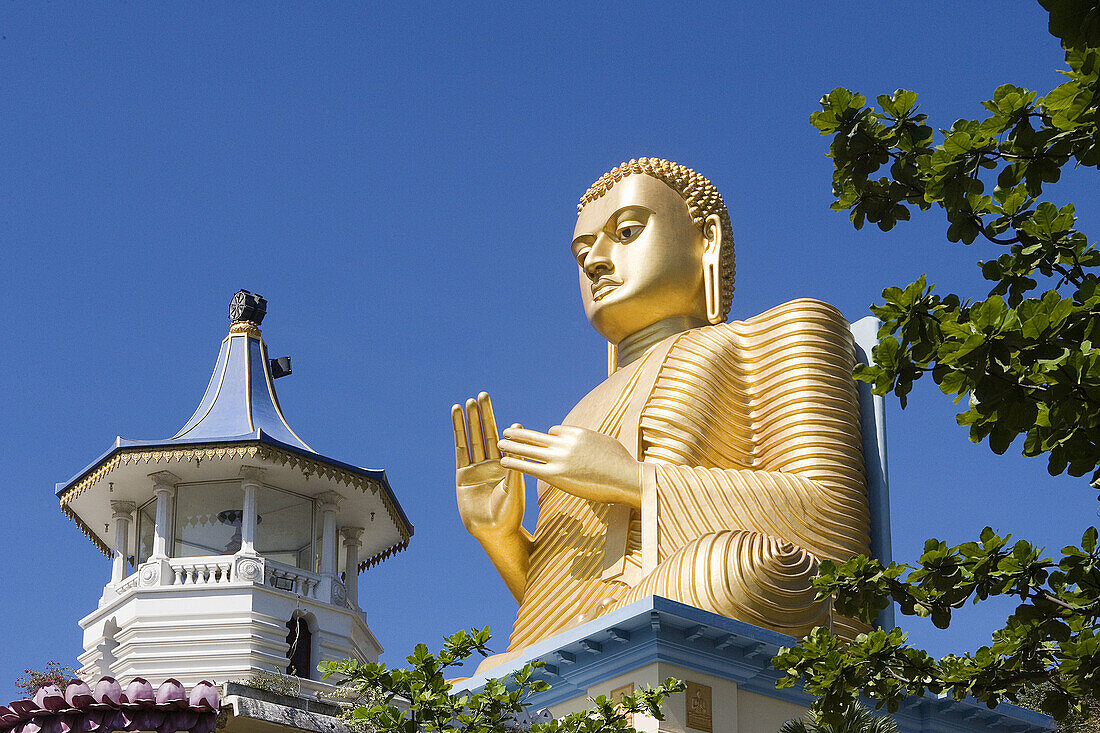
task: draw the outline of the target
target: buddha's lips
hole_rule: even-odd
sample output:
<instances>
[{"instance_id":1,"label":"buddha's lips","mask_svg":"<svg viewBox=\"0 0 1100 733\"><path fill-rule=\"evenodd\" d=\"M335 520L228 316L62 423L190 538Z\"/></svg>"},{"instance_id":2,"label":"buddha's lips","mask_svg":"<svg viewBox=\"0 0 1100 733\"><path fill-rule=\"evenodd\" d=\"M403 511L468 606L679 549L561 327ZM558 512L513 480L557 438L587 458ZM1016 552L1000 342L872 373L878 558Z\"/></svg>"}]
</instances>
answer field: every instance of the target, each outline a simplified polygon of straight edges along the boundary
<instances>
[{"instance_id":1,"label":"buddha's lips","mask_svg":"<svg viewBox=\"0 0 1100 733\"><path fill-rule=\"evenodd\" d=\"M603 276L596 280L591 287L592 297L594 302L599 301L617 287L623 283L617 278L610 276Z\"/></svg>"}]
</instances>

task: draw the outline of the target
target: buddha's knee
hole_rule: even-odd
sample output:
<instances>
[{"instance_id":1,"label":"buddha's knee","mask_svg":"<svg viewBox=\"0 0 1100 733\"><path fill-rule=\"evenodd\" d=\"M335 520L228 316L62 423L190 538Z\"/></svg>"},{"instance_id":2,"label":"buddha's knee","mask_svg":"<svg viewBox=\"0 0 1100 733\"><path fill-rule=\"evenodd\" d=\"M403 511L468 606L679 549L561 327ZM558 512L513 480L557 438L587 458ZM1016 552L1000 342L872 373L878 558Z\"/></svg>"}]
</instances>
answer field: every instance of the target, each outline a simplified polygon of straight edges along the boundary
<instances>
[{"instance_id":1,"label":"buddha's knee","mask_svg":"<svg viewBox=\"0 0 1100 733\"><path fill-rule=\"evenodd\" d=\"M815 600L816 592L811 583L818 566L816 558L797 546L760 533L741 530L729 530L701 536L676 550L614 606L619 607L649 595L658 595L732 618L793 635L801 635L818 625L829 625L829 607Z\"/></svg>"}]
</instances>

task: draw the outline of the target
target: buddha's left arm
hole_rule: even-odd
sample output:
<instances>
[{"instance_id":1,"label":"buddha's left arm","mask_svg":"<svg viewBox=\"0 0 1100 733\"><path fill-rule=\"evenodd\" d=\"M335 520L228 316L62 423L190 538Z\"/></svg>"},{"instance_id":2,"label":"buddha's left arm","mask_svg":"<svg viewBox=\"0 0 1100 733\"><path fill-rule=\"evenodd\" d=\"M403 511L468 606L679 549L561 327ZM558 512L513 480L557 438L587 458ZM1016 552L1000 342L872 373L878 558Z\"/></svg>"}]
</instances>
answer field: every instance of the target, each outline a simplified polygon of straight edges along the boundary
<instances>
[{"instance_id":1,"label":"buddha's left arm","mask_svg":"<svg viewBox=\"0 0 1100 733\"><path fill-rule=\"evenodd\" d=\"M821 557L841 559L868 548L869 522L861 448L857 391L851 376L855 353L847 323L834 308L818 301L802 300L786 303L753 319L690 332L671 350L642 416L643 481L643 518L664 553L703 533L727 529L746 529L795 543Z\"/></svg>"},{"instance_id":2,"label":"buddha's left arm","mask_svg":"<svg viewBox=\"0 0 1100 733\"><path fill-rule=\"evenodd\" d=\"M652 527L651 542L656 542L659 557L703 535L730 529L749 530L790 542L821 558L841 560L868 550L869 512L860 485L825 484L797 474L780 471L705 468L697 466L666 465L645 463L643 467L642 511L643 521Z\"/></svg>"}]
</instances>

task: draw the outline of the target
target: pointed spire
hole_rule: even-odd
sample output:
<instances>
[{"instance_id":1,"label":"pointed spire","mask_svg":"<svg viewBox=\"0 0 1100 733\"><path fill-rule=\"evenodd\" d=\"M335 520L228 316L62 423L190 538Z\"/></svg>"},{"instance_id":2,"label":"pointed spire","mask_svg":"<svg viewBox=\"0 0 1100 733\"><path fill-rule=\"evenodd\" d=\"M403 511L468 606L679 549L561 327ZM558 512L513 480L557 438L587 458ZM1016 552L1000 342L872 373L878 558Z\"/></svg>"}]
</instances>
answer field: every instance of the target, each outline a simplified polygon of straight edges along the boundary
<instances>
[{"instance_id":1,"label":"pointed spire","mask_svg":"<svg viewBox=\"0 0 1100 733\"><path fill-rule=\"evenodd\" d=\"M282 413L275 389L272 365L259 326L266 313L266 299L242 289L234 295L229 310L231 323L229 335L224 339L207 389L195 412L187 422L168 442L181 441L223 440L257 435L260 431L277 441L313 452L291 429ZM289 360L278 360L286 365L279 367L279 376L289 373Z\"/></svg>"}]
</instances>

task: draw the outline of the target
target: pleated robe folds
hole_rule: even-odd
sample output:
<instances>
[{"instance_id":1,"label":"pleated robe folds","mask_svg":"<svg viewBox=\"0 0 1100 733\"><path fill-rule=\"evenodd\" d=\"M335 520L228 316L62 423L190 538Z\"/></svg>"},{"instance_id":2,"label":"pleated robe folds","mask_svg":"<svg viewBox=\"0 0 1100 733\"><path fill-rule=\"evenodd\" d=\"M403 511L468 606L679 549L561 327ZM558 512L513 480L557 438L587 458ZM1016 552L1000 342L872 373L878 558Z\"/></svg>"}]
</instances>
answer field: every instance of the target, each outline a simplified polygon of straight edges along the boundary
<instances>
[{"instance_id":1,"label":"pleated robe folds","mask_svg":"<svg viewBox=\"0 0 1100 733\"><path fill-rule=\"evenodd\" d=\"M839 562L869 550L869 514L861 445L857 391L851 376L855 351L848 324L836 309L818 301L804 299L786 303L749 320L698 328L674 335L608 378L577 405L563 423L597 430L620 440L643 464L642 511L592 502L539 482L539 514L527 582L510 641L512 652L648 594L657 594L773 630L796 635L826 624L848 637L865 627L833 614L826 604L815 603L809 582L821 557Z\"/></svg>"}]
</instances>

